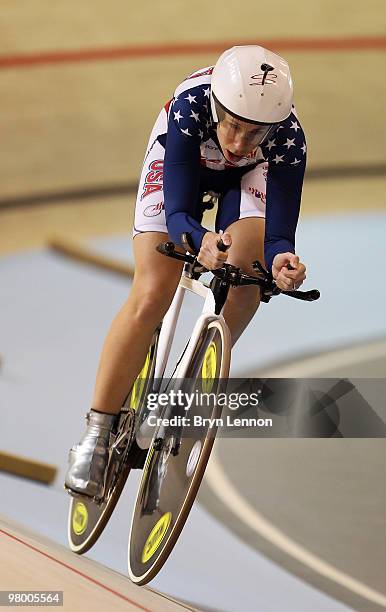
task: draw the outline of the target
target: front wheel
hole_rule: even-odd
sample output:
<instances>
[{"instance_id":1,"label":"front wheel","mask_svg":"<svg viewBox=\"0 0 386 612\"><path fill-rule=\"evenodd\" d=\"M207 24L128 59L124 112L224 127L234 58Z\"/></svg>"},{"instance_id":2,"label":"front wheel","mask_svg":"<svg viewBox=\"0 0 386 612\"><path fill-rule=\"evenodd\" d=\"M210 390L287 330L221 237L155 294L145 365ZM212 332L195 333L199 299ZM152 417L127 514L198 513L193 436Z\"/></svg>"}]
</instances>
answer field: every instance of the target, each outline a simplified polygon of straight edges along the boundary
<instances>
[{"instance_id":1,"label":"front wheel","mask_svg":"<svg viewBox=\"0 0 386 612\"><path fill-rule=\"evenodd\" d=\"M140 585L146 584L159 572L173 549L190 511L202 480L215 438L217 427L206 424L196 429L180 427L175 428L161 427L156 433L148 455L137 497L131 525L128 553L128 569L131 580ZM229 373L230 361L230 342L228 329L221 320L216 319L206 324L197 343L187 367L183 387L185 391L188 380L190 391L197 390L207 394L218 394L224 387ZM203 415L203 407L198 403L193 403L189 411L184 411L184 415L193 424L195 418ZM221 417L221 407L215 404L204 412L212 420ZM181 410L166 406L163 415L176 416ZM171 389L173 385L180 386L181 381L173 378L167 390Z\"/></svg>"}]
</instances>

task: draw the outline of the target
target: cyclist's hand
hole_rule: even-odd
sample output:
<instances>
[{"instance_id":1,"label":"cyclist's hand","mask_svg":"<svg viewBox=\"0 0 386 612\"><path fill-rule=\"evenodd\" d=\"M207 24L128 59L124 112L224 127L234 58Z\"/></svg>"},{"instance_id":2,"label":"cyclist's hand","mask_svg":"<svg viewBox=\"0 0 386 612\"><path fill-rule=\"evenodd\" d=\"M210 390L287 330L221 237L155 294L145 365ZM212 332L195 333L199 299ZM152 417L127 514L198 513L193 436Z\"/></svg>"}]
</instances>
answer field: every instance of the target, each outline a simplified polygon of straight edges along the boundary
<instances>
[{"instance_id":1,"label":"cyclist's hand","mask_svg":"<svg viewBox=\"0 0 386 612\"><path fill-rule=\"evenodd\" d=\"M220 239L227 245L231 245L232 241L230 233L218 234L209 231L204 234L197 259L199 263L209 270L220 268L227 259L228 255L227 251L223 252L216 247Z\"/></svg>"},{"instance_id":2,"label":"cyclist's hand","mask_svg":"<svg viewBox=\"0 0 386 612\"><path fill-rule=\"evenodd\" d=\"M287 253L281 253L276 255L273 261L272 268L272 274L279 288L284 291L289 291L298 289L306 278L306 268L304 264L300 262L299 256L289 252ZM289 264L295 270L289 270L288 267Z\"/></svg>"}]
</instances>

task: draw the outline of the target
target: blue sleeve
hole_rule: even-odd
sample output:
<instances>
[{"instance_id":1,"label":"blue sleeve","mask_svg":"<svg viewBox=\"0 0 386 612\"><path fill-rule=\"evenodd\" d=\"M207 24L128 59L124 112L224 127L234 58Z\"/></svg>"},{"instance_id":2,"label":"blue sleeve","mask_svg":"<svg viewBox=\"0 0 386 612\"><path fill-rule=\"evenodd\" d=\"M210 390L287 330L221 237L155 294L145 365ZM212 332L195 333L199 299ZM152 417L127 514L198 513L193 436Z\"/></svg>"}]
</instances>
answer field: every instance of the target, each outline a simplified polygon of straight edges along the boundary
<instances>
[{"instance_id":1,"label":"blue sleeve","mask_svg":"<svg viewBox=\"0 0 386 612\"><path fill-rule=\"evenodd\" d=\"M267 176L265 244L264 249L267 269L271 272L273 259L277 254L287 252L295 252L295 234L299 215L304 174L306 165L306 145L304 133L294 114L291 114L264 148L264 152L269 163Z\"/></svg>"},{"instance_id":2,"label":"blue sleeve","mask_svg":"<svg viewBox=\"0 0 386 612\"><path fill-rule=\"evenodd\" d=\"M200 249L202 239L207 230L193 218L198 204L200 165L200 147L201 139L199 135L200 124L192 117L188 117L192 110L189 103L178 99L178 105L174 104L170 110L164 160L164 203L167 227L171 239L177 244L181 244L181 234L189 231L196 251Z\"/></svg>"}]
</instances>

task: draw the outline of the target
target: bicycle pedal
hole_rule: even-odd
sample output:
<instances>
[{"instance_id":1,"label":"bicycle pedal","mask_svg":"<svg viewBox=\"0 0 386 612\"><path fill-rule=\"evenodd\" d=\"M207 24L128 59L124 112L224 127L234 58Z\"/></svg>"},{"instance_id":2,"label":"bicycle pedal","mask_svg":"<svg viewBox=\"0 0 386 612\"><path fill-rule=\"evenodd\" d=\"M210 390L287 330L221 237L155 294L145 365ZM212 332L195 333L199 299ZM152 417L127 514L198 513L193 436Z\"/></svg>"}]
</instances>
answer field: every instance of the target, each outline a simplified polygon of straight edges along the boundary
<instances>
[{"instance_id":1,"label":"bicycle pedal","mask_svg":"<svg viewBox=\"0 0 386 612\"><path fill-rule=\"evenodd\" d=\"M102 504L104 500L104 496L100 498L91 496L84 493L82 493L73 490L64 485L64 487L63 487L72 498L77 499L82 499L94 502L98 505Z\"/></svg>"}]
</instances>

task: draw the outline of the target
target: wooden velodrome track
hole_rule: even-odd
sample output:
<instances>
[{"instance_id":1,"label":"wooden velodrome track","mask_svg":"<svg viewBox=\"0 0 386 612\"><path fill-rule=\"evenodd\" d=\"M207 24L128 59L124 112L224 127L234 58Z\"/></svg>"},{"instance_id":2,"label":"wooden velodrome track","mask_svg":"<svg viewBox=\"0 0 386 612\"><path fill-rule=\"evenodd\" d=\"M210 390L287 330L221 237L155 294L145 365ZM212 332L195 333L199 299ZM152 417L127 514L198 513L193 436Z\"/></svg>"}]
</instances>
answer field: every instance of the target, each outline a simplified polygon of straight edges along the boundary
<instances>
[{"instance_id":1,"label":"wooden velodrome track","mask_svg":"<svg viewBox=\"0 0 386 612\"><path fill-rule=\"evenodd\" d=\"M368 0L364 5L343 0L322 0L257 4L254 0L245 0L241 6L214 0L209 3L198 0L193 5L167 0L160 5L149 2L134 4L122 0L55 3L44 0L16 3L2 0L0 23L0 134L0 254L43 246L52 233L73 239L126 232L130 225L137 180L149 131L161 105L170 97L177 83L193 70L214 63L222 48L247 41L265 44L288 59L292 67L296 90L296 105L308 137L309 175L303 195L303 214L341 212L384 207L385 139L384 101L385 97L384 26L386 11L384 0ZM0 524L1 589L65 589L65 609L89 609L78 604L83 596L92 610L121 609L178 609L177 605L163 598L161 605L151 591L142 589L139 601L126 580L86 559L79 559L57 546L53 551L46 542L20 530L5 518Z\"/></svg>"},{"instance_id":2,"label":"wooden velodrome track","mask_svg":"<svg viewBox=\"0 0 386 612\"><path fill-rule=\"evenodd\" d=\"M383 102L385 98L384 63L385 38L383 28L386 7L383 0L370 0L364 4L354 4L346 0L322 0L258 4L252 0L245 0L241 11L219 0L208 3L199 0L192 8L175 0L168 0L159 6L149 2L128 4L122 0L78 4L73 0L60 5L43 0L20 4L5 0L2 4L0 23L0 95L2 110L0 117L1 148L0 155L1 253L42 245L52 231L75 238L125 232L130 225L134 194L126 196L125 185L135 186L138 177L149 132L161 105L171 96L176 84L194 69L214 62L224 46L245 41L265 43L289 59L294 77L297 108L308 137L309 171L303 198L303 214L368 208L384 206L385 126Z\"/></svg>"},{"instance_id":3,"label":"wooden velodrome track","mask_svg":"<svg viewBox=\"0 0 386 612\"><path fill-rule=\"evenodd\" d=\"M111 609L118 612L122 610L161 611L193 610L193 608L179 603L148 588L138 588L123 576L89 559L76 556L64 547L54 543L40 535L36 536L7 518L0 516L0 589L8 591L63 591L63 609L71 611L76 610L90 610L104 612ZM46 609L42 606L34 606L34 609Z\"/></svg>"}]
</instances>

